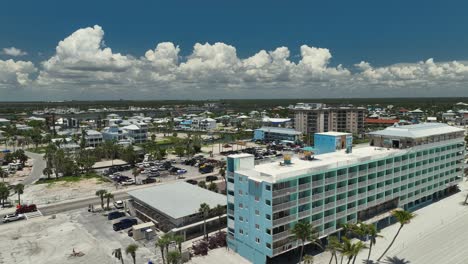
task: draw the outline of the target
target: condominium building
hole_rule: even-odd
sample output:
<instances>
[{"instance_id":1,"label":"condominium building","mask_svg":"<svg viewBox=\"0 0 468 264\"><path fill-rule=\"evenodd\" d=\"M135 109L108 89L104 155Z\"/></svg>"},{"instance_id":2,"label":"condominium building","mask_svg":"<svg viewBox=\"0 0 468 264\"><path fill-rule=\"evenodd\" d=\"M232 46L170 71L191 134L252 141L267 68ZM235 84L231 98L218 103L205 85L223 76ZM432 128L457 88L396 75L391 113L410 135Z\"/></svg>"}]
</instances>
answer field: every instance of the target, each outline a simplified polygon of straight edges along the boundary
<instances>
[{"instance_id":1,"label":"condominium building","mask_svg":"<svg viewBox=\"0 0 468 264\"><path fill-rule=\"evenodd\" d=\"M295 120L294 121L294 125L296 130L301 132L305 135L311 136L312 134L316 133L332 131L341 132L347 132L356 134L360 134L364 133L364 124L366 109L362 107L319 107L315 108L309 107L300 107L293 108Z\"/></svg>"},{"instance_id":2,"label":"condominium building","mask_svg":"<svg viewBox=\"0 0 468 264\"><path fill-rule=\"evenodd\" d=\"M389 224L392 210L399 208L413 210L455 191L457 183L461 181L464 168L464 130L439 123L427 123L415 125L390 127L384 130L371 133L371 146L363 146L317 155L312 160L293 157L289 162L278 162L255 165L254 157L248 154L230 155L227 160L227 180L228 246L253 263L265 263L269 260L301 245L295 240L290 230L299 221L308 221L317 228L322 239L331 234L339 232L343 223L360 221L374 223L380 228Z\"/></svg>"}]
</instances>

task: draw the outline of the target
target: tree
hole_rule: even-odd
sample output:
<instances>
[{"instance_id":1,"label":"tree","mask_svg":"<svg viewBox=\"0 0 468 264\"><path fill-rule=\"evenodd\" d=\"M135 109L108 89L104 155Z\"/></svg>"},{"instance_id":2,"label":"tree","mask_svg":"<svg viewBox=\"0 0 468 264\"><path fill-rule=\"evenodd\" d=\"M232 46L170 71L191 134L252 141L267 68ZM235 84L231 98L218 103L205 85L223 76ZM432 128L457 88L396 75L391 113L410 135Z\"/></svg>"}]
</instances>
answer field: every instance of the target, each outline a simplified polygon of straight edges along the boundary
<instances>
[{"instance_id":1,"label":"tree","mask_svg":"<svg viewBox=\"0 0 468 264\"><path fill-rule=\"evenodd\" d=\"M1 176L3 183L5 179L7 176L8 178L8 173L1 168L3 167L0 167L0 178Z\"/></svg>"},{"instance_id":2,"label":"tree","mask_svg":"<svg viewBox=\"0 0 468 264\"><path fill-rule=\"evenodd\" d=\"M219 204L214 208L214 210L216 215L218 215L218 221L220 226L222 226L221 219L222 215L224 215L225 211L225 207ZM219 231L221 232L221 228Z\"/></svg>"},{"instance_id":3,"label":"tree","mask_svg":"<svg viewBox=\"0 0 468 264\"><path fill-rule=\"evenodd\" d=\"M77 165L84 171L87 173L91 171L93 167L97 160L93 150L89 150L83 149L79 152L77 159L76 160Z\"/></svg>"},{"instance_id":4,"label":"tree","mask_svg":"<svg viewBox=\"0 0 468 264\"><path fill-rule=\"evenodd\" d=\"M293 235L294 234L295 238L301 241L302 247L301 245L301 250L299 262L300 264L302 260L304 248L306 241L309 241L314 244L320 247L321 247L320 241L318 239L318 233L316 229L308 222L299 221L299 222L295 224L292 230Z\"/></svg>"},{"instance_id":5,"label":"tree","mask_svg":"<svg viewBox=\"0 0 468 264\"><path fill-rule=\"evenodd\" d=\"M123 160L128 163L132 165L133 165L136 163L137 159L137 155L132 145L130 145L126 147L121 151L121 156L122 160Z\"/></svg>"},{"instance_id":6,"label":"tree","mask_svg":"<svg viewBox=\"0 0 468 264\"><path fill-rule=\"evenodd\" d=\"M132 170L132 174L134 177L135 184L137 184L137 177L140 173L140 169L139 168L135 168Z\"/></svg>"},{"instance_id":7,"label":"tree","mask_svg":"<svg viewBox=\"0 0 468 264\"><path fill-rule=\"evenodd\" d=\"M97 191L96 191L95 195L99 197L101 201L101 206L104 211L104 196L107 192L107 191L102 189Z\"/></svg>"},{"instance_id":8,"label":"tree","mask_svg":"<svg viewBox=\"0 0 468 264\"><path fill-rule=\"evenodd\" d=\"M198 181L198 186L205 189L207 188L206 183L205 181L200 181L199 183Z\"/></svg>"},{"instance_id":9,"label":"tree","mask_svg":"<svg viewBox=\"0 0 468 264\"><path fill-rule=\"evenodd\" d=\"M200 206L199 211L202 215L204 223L204 235L205 239L208 239L208 236L206 226L206 219L208 216L210 209L209 205L205 203L202 203Z\"/></svg>"},{"instance_id":10,"label":"tree","mask_svg":"<svg viewBox=\"0 0 468 264\"><path fill-rule=\"evenodd\" d=\"M112 193L108 192L104 194L104 198L108 199L107 200L107 209L110 210L110 200L114 198L114 195Z\"/></svg>"},{"instance_id":11,"label":"tree","mask_svg":"<svg viewBox=\"0 0 468 264\"><path fill-rule=\"evenodd\" d=\"M312 255L305 255L303 259L304 259L304 264L313 264L314 259Z\"/></svg>"},{"instance_id":12,"label":"tree","mask_svg":"<svg viewBox=\"0 0 468 264\"><path fill-rule=\"evenodd\" d=\"M20 183L20 184L15 185L14 188L15 193L19 194L18 195L18 204L21 205L21 202L20 197L24 192L24 185Z\"/></svg>"},{"instance_id":13,"label":"tree","mask_svg":"<svg viewBox=\"0 0 468 264\"><path fill-rule=\"evenodd\" d=\"M216 183L212 182L211 182L208 187L208 190L215 192L218 192L218 187Z\"/></svg>"},{"instance_id":14,"label":"tree","mask_svg":"<svg viewBox=\"0 0 468 264\"><path fill-rule=\"evenodd\" d=\"M184 241L184 237L180 235L176 235L174 236L173 237L174 242L178 245L179 254L180 253L182 253L182 244Z\"/></svg>"},{"instance_id":15,"label":"tree","mask_svg":"<svg viewBox=\"0 0 468 264\"><path fill-rule=\"evenodd\" d=\"M167 260L168 264L178 264L181 259L181 253L178 251L169 251L167 255Z\"/></svg>"},{"instance_id":16,"label":"tree","mask_svg":"<svg viewBox=\"0 0 468 264\"><path fill-rule=\"evenodd\" d=\"M20 163L24 166L27 160L28 160L28 156L25 154L24 150L20 149L17 149L19 150L15 151L14 155L16 159L20 161Z\"/></svg>"},{"instance_id":17,"label":"tree","mask_svg":"<svg viewBox=\"0 0 468 264\"><path fill-rule=\"evenodd\" d=\"M178 145L174 148L175 154L179 157L183 157L185 153L185 150L183 146L179 145Z\"/></svg>"},{"instance_id":18,"label":"tree","mask_svg":"<svg viewBox=\"0 0 468 264\"><path fill-rule=\"evenodd\" d=\"M127 255L130 254L133 260L133 263L136 264L136 252L138 248L138 245L134 244L130 244L129 247L128 245L125 251Z\"/></svg>"},{"instance_id":19,"label":"tree","mask_svg":"<svg viewBox=\"0 0 468 264\"><path fill-rule=\"evenodd\" d=\"M116 249L112 251L112 255L117 259L121 261L122 264L124 264L124 262L122 252L120 248L119 248L117 249Z\"/></svg>"},{"instance_id":20,"label":"tree","mask_svg":"<svg viewBox=\"0 0 468 264\"><path fill-rule=\"evenodd\" d=\"M161 236L156 243L155 246L160 248L162 258L163 262L163 264L165 264L165 251L166 247L170 244L171 241L169 237L165 234L166 235Z\"/></svg>"},{"instance_id":21,"label":"tree","mask_svg":"<svg viewBox=\"0 0 468 264\"><path fill-rule=\"evenodd\" d=\"M31 140L35 146L36 150L37 149L39 145L42 141L43 140L40 129L35 128L31 131L30 136Z\"/></svg>"},{"instance_id":22,"label":"tree","mask_svg":"<svg viewBox=\"0 0 468 264\"><path fill-rule=\"evenodd\" d=\"M6 200L8 199L10 192L8 188L4 183L0 183L0 199L2 206L3 207L5 203Z\"/></svg>"},{"instance_id":23,"label":"tree","mask_svg":"<svg viewBox=\"0 0 468 264\"><path fill-rule=\"evenodd\" d=\"M53 170L49 167L45 167L42 172L43 174L47 176L48 179L50 179L50 175L54 174L53 173Z\"/></svg>"},{"instance_id":24,"label":"tree","mask_svg":"<svg viewBox=\"0 0 468 264\"><path fill-rule=\"evenodd\" d=\"M377 237L381 237L383 236L379 235L378 231L375 225L374 224L370 224L368 225L364 225L366 234L369 238L369 250L367 259L367 263L369 263L371 253L373 245L377 244L376 243Z\"/></svg>"},{"instance_id":25,"label":"tree","mask_svg":"<svg viewBox=\"0 0 468 264\"><path fill-rule=\"evenodd\" d=\"M341 244L339 239L335 236L330 236L327 238L328 242L326 248L326 250L330 252L331 256L329 263L330 264L332 263L333 258L335 258L335 263L338 264L337 252L338 252L341 247Z\"/></svg>"},{"instance_id":26,"label":"tree","mask_svg":"<svg viewBox=\"0 0 468 264\"><path fill-rule=\"evenodd\" d=\"M155 134L151 134L151 140L154 141L156 140L156 135Z\"/></svg>"},{"instance_id":27,"label":"tree","mask_svg":"<svg viewBox=\"0 0 468 264\"><path fill-rule=\"evenodd\" d=\"M380 261L386 254L393 244L400 232L402 228L412 220L415 216L413 213L407 211L401 210L394 210L392 213L392 214L400 224L400 226L398 230L393 239L387 248L384 252L378 259L377 261Z\"/></svg>"}]
</instances>

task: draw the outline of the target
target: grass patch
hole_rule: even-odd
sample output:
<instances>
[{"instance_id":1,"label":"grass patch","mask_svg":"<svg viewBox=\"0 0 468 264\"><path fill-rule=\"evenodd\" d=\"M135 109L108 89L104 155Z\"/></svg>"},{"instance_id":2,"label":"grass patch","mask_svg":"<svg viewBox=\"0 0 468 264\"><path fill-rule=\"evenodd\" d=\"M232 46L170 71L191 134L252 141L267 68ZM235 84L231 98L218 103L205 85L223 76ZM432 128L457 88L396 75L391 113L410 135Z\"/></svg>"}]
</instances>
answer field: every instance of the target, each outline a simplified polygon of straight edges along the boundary
<instances>
[{"instance_id":1,"label":"grass patch","mask_svg":"<svg viewBox=\"0 0 468 264\"><path fill-rule=\"evenodd\" d=\"M99 183L106 182L110 180L104 178L100 175L97 174L93 172L90 173L84 174L83 174L79 176L65 176L57 178L53 177L52 175L50 179L42 179L38 180L35 184L48 184L47 188L49 188L55 183L61 182L65 182L70 183L77 182L88 179L96 179L98 184Z\"/></svg>"},{"instance_id":2,"label":"grass patch","mask_svg":"<svg viewBox=\"0 0 468 264\"><path fill-rule=\"evenodd\" d=\"M40 147L36 148L31 148L27 149L27 151L39 154L44 154L46 151L46 147Z\"/></svg>"}]
</instances>

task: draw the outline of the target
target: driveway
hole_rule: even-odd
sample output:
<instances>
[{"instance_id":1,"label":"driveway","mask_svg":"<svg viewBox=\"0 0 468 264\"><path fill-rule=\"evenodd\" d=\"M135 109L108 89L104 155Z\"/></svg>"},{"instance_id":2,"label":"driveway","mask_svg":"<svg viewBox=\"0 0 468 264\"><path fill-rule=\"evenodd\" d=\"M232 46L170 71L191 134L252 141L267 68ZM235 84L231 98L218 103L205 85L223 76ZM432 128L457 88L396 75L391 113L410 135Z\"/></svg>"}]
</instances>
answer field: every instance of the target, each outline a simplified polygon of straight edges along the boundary
<instances>
[{"instance_id":1,"label":"driveway","mask_svg":"<svg viewBox=\"0 0 468 264\"><path fill-rule=\"evenodd\" d=\"M42 176L42 172L46 166L46 162L43 158L43 154L39 154L26 151L25 153L29 158L33 159L33 166L31 174L25 178L22 182L24 185L28 185L32 184L36 181Z\"/></svg>"}]
</instances>

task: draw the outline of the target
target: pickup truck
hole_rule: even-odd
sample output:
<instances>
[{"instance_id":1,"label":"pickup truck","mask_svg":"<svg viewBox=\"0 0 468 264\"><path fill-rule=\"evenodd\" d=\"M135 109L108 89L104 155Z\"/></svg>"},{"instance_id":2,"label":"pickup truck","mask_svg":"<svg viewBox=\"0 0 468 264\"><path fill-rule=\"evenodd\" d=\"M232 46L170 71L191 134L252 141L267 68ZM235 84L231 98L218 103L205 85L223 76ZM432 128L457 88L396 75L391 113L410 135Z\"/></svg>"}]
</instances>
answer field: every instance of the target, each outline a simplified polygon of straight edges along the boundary
<instances>
[{"instance_id":1,"label":"pickup truck","mask_svg":"<svg viewBox=\"0 0 468 264\"><path fill-rule=\"evenodd\" d=\"M137 220L135 219L124 219L118 222L113 224L113 229L114 231L118 231L132 227L132 226L137 224Z\"/></svg>"},{"instance_id":2,"label":"pickup truck","mask_svg":"<svg viewBox=\"0 0 468 264\"><path fill-rule=\"evenodd\" d=\"M108 219L109 220L113 220L118 218L123 217L126 215L124 212L116 211L112 212L111 212L107 215Z\"/></svg>"},{"instance_id":3,"label":"pickup truck","mask_svg":"<svg viewBox=\"0 0 468 264\"><path fill-rule=\"evenodd\" d=\"M25 219L25 216L22 214L7 214L9 215L5 215L3 219L3 222L6 223L20 220Z\"/></svg>"}]
</instances>

